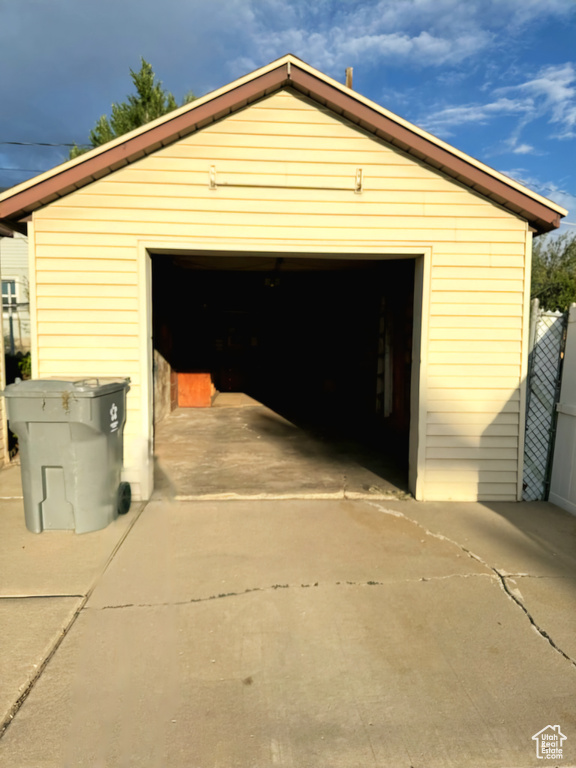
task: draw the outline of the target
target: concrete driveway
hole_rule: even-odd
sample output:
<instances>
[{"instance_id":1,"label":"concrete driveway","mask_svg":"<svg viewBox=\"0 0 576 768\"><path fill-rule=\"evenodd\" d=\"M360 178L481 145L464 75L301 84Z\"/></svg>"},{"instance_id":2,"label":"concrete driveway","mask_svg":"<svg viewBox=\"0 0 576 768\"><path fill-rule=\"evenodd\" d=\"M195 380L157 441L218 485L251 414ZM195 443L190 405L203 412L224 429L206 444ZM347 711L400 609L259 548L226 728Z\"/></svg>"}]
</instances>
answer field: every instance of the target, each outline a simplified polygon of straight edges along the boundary
<instances>
[{"instance_id":1,"label":"concrete driveway","mask_svg":"<svg viewBox=\"0 0 576 768\"><path fill-rule=\"evenodd\" d=\"M42 672L23 698L0 743L0 765L39 768L70 766L162 766L194 768L264 768L277 765L304 768L479 766L521 768L540 765L533 736L548 725L559 725L565 739L563 759L545 764L576 765L576 519L547 504L420 504L412 501L345 500L155 501L127 516L115 539L122 544L107 555L100 544L101 574L75 608L54 651L37 651ZM75 538L82 547L94 534ZM30 535L30 547L46 537ZM49 615L50 597L42 599Z\"/></svg>"}]
</instances>

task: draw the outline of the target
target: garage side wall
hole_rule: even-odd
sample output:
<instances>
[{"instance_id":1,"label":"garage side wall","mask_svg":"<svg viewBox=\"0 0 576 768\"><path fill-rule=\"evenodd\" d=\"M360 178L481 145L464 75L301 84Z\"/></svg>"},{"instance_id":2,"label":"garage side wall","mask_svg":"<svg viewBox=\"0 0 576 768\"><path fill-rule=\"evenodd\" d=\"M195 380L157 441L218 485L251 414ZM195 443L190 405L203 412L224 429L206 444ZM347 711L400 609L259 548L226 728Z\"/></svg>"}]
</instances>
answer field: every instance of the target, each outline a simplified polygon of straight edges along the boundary
<instances>
[{"instance_id":1,"label":"garage side wall","mask_svg":"<svg viewBox=\"0 0 576 768\"><path fill-rule=\"evenodd\" d=\"M525 269L528 235L526 222L289 91L282 91L72 193L34 213L34 277L36 296L33 334L39 376L131 376L126 434L127 479L133 481L135 494L148 494L142 467L150 449L148 360L142 360L141 347L146 338L150 310L141 262L148 247L231 252L362 253L430 253L427 333L421 345L427 373L420 393L422 414L418 474L421 499L516 500L518 487L521 432L525 288L529 277ZM354 192L358 168L362 169L362 192Z\"/></svg>"}]
</instances>

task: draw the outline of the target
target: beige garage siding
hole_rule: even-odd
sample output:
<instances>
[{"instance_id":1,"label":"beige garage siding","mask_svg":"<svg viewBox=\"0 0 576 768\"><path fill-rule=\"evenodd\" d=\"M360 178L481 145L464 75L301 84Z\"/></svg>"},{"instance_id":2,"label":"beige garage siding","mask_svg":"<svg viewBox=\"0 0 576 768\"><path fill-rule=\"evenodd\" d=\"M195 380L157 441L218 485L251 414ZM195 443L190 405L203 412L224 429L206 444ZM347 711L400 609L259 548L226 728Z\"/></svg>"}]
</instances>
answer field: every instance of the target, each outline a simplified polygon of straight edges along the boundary
<instances>
[{"instance_id":1,"label":"beige garage siding","mask_svg":"<svg viewBox=\"0 0 576 768\"><path fill-rule=\"evenodd\" d=\"M128 375L132 379L127 430L127 462L137 466L147 408L142 388L141 337L148 309L142 293L143 271L138 261L142 246L160 242L183 248L286 250L313 252L409 249L416 254L431 248L430 316L423 348L427 364L427 391L422 392L427 412L423 497L430 499L517 499L524 336L523 311L526 282L525 260L529 239L525 222L413 159L367 135L292 93L283 91L60 199L34 214L37 358L37 375ZM363 192L354 193L356 169L362 168ZM208 188L211 167L215 173L217 189Z\"/></svg>"}]
</instances>

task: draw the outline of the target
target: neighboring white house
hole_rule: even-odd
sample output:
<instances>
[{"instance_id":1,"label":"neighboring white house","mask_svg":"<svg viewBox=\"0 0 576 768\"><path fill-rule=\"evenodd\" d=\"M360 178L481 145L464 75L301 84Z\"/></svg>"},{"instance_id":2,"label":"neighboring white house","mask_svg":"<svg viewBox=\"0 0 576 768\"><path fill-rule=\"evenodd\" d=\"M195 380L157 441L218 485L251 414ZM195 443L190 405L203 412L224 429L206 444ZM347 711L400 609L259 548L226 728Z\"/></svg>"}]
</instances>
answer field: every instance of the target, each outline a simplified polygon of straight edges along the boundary
<instances>
[{"instance_id":1,"label":"neighboring white house","mask_svg":"<svg viewBox=\"0 0 576 768\"><path fill-rule=\"evenodd\" d=\"M2 298L3 332L5 351L14 354L20 352L25 353L30 351L30 322L28 276L28 237L15 232L13 237L0 238L0 269L2 277Z\"/></svg>"},{"instance_id":2,"label":"neighboring white house","mask_svg":"<svg viewBox=\"0 0 576 768\"><path fill-rule=\"evenodd\" d=\"M5 409L4 398L0 396L0 467L8 463L9 459L8 446L8 435ZM5 364L3 338L0 333L0 391L4 389L5 385ZM0 248L2 248L2 244L12 237L12 231L0 225Z\"/></svg>"}]
</instances>

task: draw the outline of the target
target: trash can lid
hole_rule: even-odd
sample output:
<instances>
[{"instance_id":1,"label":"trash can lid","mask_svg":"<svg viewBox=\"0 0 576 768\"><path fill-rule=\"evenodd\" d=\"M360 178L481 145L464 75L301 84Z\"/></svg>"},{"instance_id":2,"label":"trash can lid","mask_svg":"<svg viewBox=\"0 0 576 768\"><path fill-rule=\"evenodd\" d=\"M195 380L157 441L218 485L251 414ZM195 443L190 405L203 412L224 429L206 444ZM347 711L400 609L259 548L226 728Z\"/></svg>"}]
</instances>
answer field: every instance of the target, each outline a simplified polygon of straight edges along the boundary
<instances>
[{"instance_id":1,"label":"trash can lid","mask_svg":"<svg viewBox=\"0 0 576 768\"><path fill-rule=\"evenodd\" d=\"M56 398L67 392L73 392L76 397L84 398L97 397L124 389L129 390L129 378L120 379L100 378L93 378L70 380L40 379L25 380L17 379L14 383L7 386L0 394L6 397L14 397L35 398L39 397L50 398Z\"/></svg>"}]
</instances>

